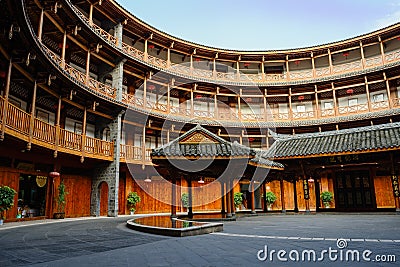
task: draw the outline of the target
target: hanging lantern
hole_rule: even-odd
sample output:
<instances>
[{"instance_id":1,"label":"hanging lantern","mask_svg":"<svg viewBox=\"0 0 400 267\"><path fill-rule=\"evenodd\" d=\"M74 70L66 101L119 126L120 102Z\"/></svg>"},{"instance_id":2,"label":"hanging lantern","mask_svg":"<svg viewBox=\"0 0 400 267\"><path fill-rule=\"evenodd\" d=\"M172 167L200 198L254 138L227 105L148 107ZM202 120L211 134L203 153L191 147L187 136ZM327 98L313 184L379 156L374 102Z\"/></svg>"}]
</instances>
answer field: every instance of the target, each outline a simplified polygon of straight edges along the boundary
<instances>
[{"instance_id":1,"label":"hanging lantern","mask_svg":"<svg viewBox=\"0 0 400 267\"><path fill-rule=\"evenodd\" d=\"M148 90L152 91L153 90L156 88L155 85L149 85L147 86Z\"/></svg>"},{"instance_id":2,"label":"hanging lantern","mask_svg":"<svg viewBox=\"0 0 400 267\"><path fill-rule=\"evenodd\" d=\"M60 173L55 171L51 172L49 174L50 177L55 178L59 177L60 175Z\"/></svg>"},{"instance_id":3,"label":"hanging lantern","mask_svg":"<svg viewBox=\"0 0 400 267\"><path fill-rule=\"evenodd\" d=\"M202 60L199 58L195 58L196 63L197 62L200 62Z\"/></svg>"},{"instance_id":4,"label":"hanging lantern","mask_svg":"<svg viewBox=\"0 0 400 267\"><path fill-rule=\"evenodd\" d=\"M255 138L251 137L252 138L249 138L250 143L251 142L255 141Z\"/></svg>"},{"instance_id":5,"label":"hanging lantern","mask_svg":"<svg viewBox=\"0 0 400 267\"><path fill-rule=\"evenodd\" d=\"M249 97L244 100L247 102L252 102L252 98Z\"/></svg>"},{"instance_id":6,"label":"hanging lantern","mask_svg":"<svg viewBox=\"0 0 400 267\"><path fill-rule=\"evenodd\" d=\"M145 180L144 181L144 182L148 183L152 182L151 178L148 176L147 176Z\"/></svg>"},{"instance_id":7,"label":"hanging lantern","mask_svg":"<svg viewBox=\"0 0 400 267\"><path fill-rule=\"evenodd\" d=\"M198 182L200 184L204 184L205 182L201 176L200 179Z\"/></svg>"},{"instance_id":8,"label":"hanging lantern","mask_svg":"<svg viewBox=\"0 0 400 267\"><path fill-rule=\"evenodd\" d=\"M311 176L308 180L309 183L314 183L314 180Z\"/></svg>"},{"instance_id":9,"label":"hanging lantern","mask_svg":"<svg viewBox=\"0 0 400 267\"><path fill-rule=\"evenodd\" d=\"M7 73L4 71L0 71L0 78L6 78Z\"/></svg>"},{"instance_id":10,"label":"hanging lantern","mask_svg":"<svg viewBox=\"0 0 400 267\"><path fill-rule=\"evenodd\" d=\"M197 99L203 98L202 97L202 95L200 94L198 94L194 97Z\"/></svg>"},{"instance_id":11,"label":"hanging lantern","mask_svg":"<svg viewBox=\"0 0 400 267\"><path fill-rule=\"evenodd\" d=\"M348 94L353 94L354 90L352 89L347 89L346 92Z\"/></svg>"},{"instance_id":12,"label":"hanging lantern","mask_svg":"<svg viewBox=\"0 0 400 267\"><path fill-rule=\"evenodd\" d=\"M400 41L400 37L395 38Z\"/></svg>"},{"instance_id":13,"label":"hanging lantern","mask_svg":"<svg viewBox=\"0 0 400 267\"><path fill-rule=\"evenodd\" d=\"M146 129L146 134L153 134L153 131L149 129L147 131Z\"/></svg>"},{"instance_id":14,"label":"hanging lantern","mask_svg":"<svg viewBox=\"0 0 400 267\"><path fill-rule=\"evenodd\" d=\"M244 63L244 67L248 68L250 65L250 63Z\"/></svg>"},{"instance_id":15,"label":"hanging lantern","mask_svg":"<svg viewBox=\"0 0 400 267\"><path fill-rule=\"evenodd\" d=\"M304 100L304 96L303 95L299 95L301 96L298 96L298 100L300 101Z\"/></svg>"},{"instance_id":16,"label":"hanging lantern","mask_svg":"<svg viewBox=\"0 0 400 267\"><path fill-rule=\"evenodd\" d=\"M346 56L346 60L349 55L349 52L344 52L343 55L345 58Z\"/></svg>"},{"instance_id":17,"label":"hanging lantern","mask_svg":"<svg viewBox=\"0 0 400 267\"><path fill-rule=\"evenodd\" d=\"M295 61L294 62L297 67L300 63L300 60L297 60Z\"/></svg>"},{"instance_id":18,"label":"hanging lantern","mask_svg":"<svg viewBox=\"0 0 400 267\"><path fill-rule=\"evenodd\" d=\"M152 44L151 44L149 45L148 46L149 49L154 49L156 47Z\"/></svg>"},{"instance_id":19,"label":"hanging lantern","mask_svg":"<svg viewBox=\"0 0 400 267\"><path fill-rule=\"evenodd\" d=\"M63 47L63 43L59 43L58 46L58 48L62 49ZM66 44L65 47L66 49L69 48L68 44Z\"/></svg>"}]
</instances>

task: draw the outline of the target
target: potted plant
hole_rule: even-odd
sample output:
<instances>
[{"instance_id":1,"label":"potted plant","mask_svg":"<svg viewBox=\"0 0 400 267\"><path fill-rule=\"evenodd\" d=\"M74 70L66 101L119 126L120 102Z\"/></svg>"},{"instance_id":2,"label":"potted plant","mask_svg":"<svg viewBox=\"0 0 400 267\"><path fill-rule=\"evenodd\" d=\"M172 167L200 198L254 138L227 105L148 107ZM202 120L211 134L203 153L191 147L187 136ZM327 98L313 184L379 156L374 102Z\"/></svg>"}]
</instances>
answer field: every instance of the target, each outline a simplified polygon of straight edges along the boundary
<instances>
[{"instance_id":1,"label":"potted plant","mask_svg":"<svg viewBox=\"0 0 400 267\"><path fill-rule=\"evenodd\" d=\"M133 215L136 210L136 204L141 201L141 199L137 192L130 192L128 195L127 200L128 204L130 207L130 214Z\"/></svg>"},{"instance_id":2,"label":"potted plant","mask_svg":"<svg viewBox=\"0 0 400 267\"><path fill-rule=\"evenodd\" d=\"M330 203L333 199L333 194L331 192L327 191L323 191L321 194L321 199L323 203L325 208L330 208Z\"/></svg>"},{"instance_id":3,"label":"potted plant","mask_svg":"<svg viewBox=\"0 0 400 267\"><path fill-rule=\"evenodd\" d=\"M182 193L181 198L182 205L185 209L186 211L189 206L189 194L187 193Z\"/></svg>"},{"instance_id":4,"label":"potted plant","mask_svg":"<svg viewBox=\"0 0 400 267\"><path fill-rule=\"evenodd\" d=\"M13 189L7 186L0 186L0 225L2 225L5 218L4 212L10 209L14 204L14 197L16 193L17 192Z\"/></svg>"},{"instance_id":5,"label":"potted plant","mask_svg":"<svg viewBox=\"0 0 400 267\"><path fill-rule=\"evenodd\" d=\"M237 193L234 193L234 204L237 210L239 210L239 208L241 205L243 201L243 193L239 192L235 192Z\"/></svg>"},{"instance_id":6,"label":"potted plant","mask_svg":"<svg viewBox=\"0 0 400 267\"><path fill-rule=\"evenodd\" d=\"M272 192L270 191L266 193L265 196L268 209L269 210L273 209L272 208L273 203L275 202L277 198L275 194Z\"/></svg>"},{"instance_id":7,"label":"potted plant","mask_svg":"<svg viewBox=\"0 0 400 267\"><path fill-rule=\"evenodd\" d=\"M65 217L65 211L66 199L66 195L69 193L66 191L66 187L63 180L62 179L58 187L57 188L57 195L55 196L55 200L57 204L57 212L54 213L53 216L54 219L64 219Z\"/></svg>"}]
</instances>

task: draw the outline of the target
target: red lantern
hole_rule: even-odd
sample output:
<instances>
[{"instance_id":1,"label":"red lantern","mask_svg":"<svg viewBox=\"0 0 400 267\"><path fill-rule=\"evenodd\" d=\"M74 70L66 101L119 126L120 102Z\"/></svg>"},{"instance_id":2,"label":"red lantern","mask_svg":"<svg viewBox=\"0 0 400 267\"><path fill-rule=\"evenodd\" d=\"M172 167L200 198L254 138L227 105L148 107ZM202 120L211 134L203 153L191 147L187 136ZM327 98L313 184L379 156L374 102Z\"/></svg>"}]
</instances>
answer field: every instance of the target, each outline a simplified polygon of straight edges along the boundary
<instances>
[{"instance_id":1,"label":"red lantern","mask_svg":"<svg viewBox=\"0 0 400 267\"><path fill-rule=\"evenodd\" d=\"M347 91L347 94L353 94L354 90L352 89L347 89L346 93Z\"/></svg>"},{"instance_id":2,"label":"red lantern","mask_svg":"<svg viewBox=\"0 0 400 267\"><path fill-rule=\"evenodd\" d=\"M246 67L246 68L250 66L250 63L244 63L244 67Z\"/></svg>"},{"instance_id":3,"label":"red lantern","mask_svg":"<svg viewBox=\"0 0 400 267\"><path fill-rule=\"evenodd\" d=\"M246 98L245 101L248 102L252 102L252 98L248 97L250 98Z\"/></svg>"},{"instance_id":4,"label":"red lantern","mask_svg":"<svg viewBox=\"0 0 400 267\"><path fill-rule=\"evenodd\" d=\"M200 94L198 94L194 97L197 99L203 98L202 97L202 95Z\"/></svg>"},{"instance_id":5,"label":"red lantern","mask_svg":"<svg viewBox=\"0 0 400 267\"><path fill-rule=\"evenodd\" d=\"M6 72L4 71L0 71L0 78L6 78Z\"/></svg>"},{"instance_id":6,"label":"red lantern","mask_svg":"<svg viewBox=\"0 0 400 267\"><path fill-rule=\"evenodd\" d=\"M297 67L300 63L300 60L297 60L295 61L294 62Z\"/></svg>"},{"instance_id":7,"label":"red lantern","mask_svg":"<svg viewBox=\"0 0 400 267\"><path fill-rule=\"evenodd\" d=\"M146 129L146 134L153 134L153 131L149 129L147 131Z\"/></svg>"},{"instance_id":8,"label":"red lantern","mask_svg":"<svg viewBox=\"0 0 400 267\"><path fill-rule=\"evenodd\" d=\"M201 59L199 58L195 58L196 63L197 62L200 62Z\"/></svg>"},{"instance_id":9,"label":"red lantern","mask_svg":"<svg viewBox=\"0 0 400 267\"><path fill-rule=\"evenodd\" d=\"M395 38L400 41L400 37Z\"/></svg>"},{"instance_id":10,"label":"red lantern","mask_svg":"<svg viewBox=\"0 0 400 267\"><path fill-rule=\"evenodd\" d=\"M154 49L156 47L152 44L151 44L149 45L148 46L149 49Z\"/></svg>"},{"instance_id":11,"label":"red lantern","mask_svg":"<svg viewBox=\"0 0 400 267\"><path fill-rule=\"evenodd\" d=\"M149 89L151 91L155 89L156 88L155 85L148 85L147 89L148 87L148 91Z\"/></svg>"},{"instance_id":12,"label":"red lantern","mask_svg":"<svg viewBox=\"0 0 400 267\"><path fill-rule=\"evenodd\" d=\"M344 52L343 55L345 58L346 56L346 60L349 55L349 52Z\"/></svg>"},{"instance_id":13,"label":"red lantern","mask_svg":"<svg viewBox=\"0 0 400 267\"><path fill-rule=\"evenodd\" d=\"M300 100L300 101L304 100L304 96L303 95L299 95L301 96L298 96L298 100Z\"/></svg>"},{"instance_id":14,"label":"red lantern","mask_svg":"<svg viewBox=\"0 0 400 267\"><path fill-rule=\"evenodd\" d=\"M255 138L251 138L253 137L249 138L249 141L252 142L256 139Z\"/></svg>"},{"instance_id":15,"label":"red lantern","mask_svg":"<svg viewBox=\"0 0 400 267\"><path fill-rule=\"evenodd\" d=\"M62 49L63 47L63 43L59 43L58 46L58 48ZM69 47L67 43L65 47L67 49Z\"/></svg>"},{"instance_id":16,"label":"red lantern","mask_svg":"<svg viewBox=\"0 0 400 267\"><path fill-rule=\"evenodd\" d=\"M54 172L50 172L49 175L50 177L55 178L60 176L60 173L59 172L53 171Z\"/></svg>"}]
</instances>

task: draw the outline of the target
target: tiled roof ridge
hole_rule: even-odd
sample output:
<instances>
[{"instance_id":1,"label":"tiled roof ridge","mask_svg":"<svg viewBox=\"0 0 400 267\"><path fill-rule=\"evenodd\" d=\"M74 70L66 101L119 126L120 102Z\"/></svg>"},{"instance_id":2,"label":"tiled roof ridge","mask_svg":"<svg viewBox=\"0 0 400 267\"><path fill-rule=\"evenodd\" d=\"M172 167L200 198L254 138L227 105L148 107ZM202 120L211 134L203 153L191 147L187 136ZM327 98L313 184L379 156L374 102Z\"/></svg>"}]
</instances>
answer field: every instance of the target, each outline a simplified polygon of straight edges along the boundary
<instances>
[{"instance_id":1,"label":"tiled roof ridge","mask_svg":"<svg viewBox=\"0 0 400 267\"><path fill-rule=\"evenodd\" d=\"M269 129L269 133L277 140L275 141L281 141L293 139L304 139L309 138L329 136L336 135L341 135L358 132L365 132L381 130L387 129L400 128L400 122L392 122L394 123L378 124L379 125L365 126L359 127L346 129L334 130L321 132L305 133L291 135L289 134L281 134L274 132L273 131Z\"/></svg>"}]
</instances>

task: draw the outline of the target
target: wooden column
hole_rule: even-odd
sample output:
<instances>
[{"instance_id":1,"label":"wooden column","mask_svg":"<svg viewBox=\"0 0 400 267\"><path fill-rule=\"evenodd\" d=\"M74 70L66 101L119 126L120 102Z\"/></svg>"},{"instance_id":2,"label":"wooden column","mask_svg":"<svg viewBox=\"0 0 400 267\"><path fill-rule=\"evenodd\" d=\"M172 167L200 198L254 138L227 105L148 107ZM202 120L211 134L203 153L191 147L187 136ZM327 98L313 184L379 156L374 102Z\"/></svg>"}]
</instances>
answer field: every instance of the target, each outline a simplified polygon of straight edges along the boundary
<instances>
[{"instance_id":1,"label":"wooden column","mask_svg":"<svg viewBox=\"0 0 400 267\"><path fill-rule=\"evenodd\" d=\"M89 25L91 25L92 27L93 23L93 4L90 4L89 17Z\"/></svg>"},{"instance_id":2,"label":"wooden column","mask_svg":"<svg viewBox=\"0 0 400 267\"><path fill-rule=\"evenodd\" d=\"M195 91L197 87L195 83L194 88L191 89L190 94L190 105L191 115L194 116L194 89Z\"/></svg>"},{"instance_id":3,"label":"wooden column","mask_svg":"<svg viewBox=\"0 0 400 267\"><path fill-rule=\"evenodd\" d=\"M1 123L0 141L2 141L4 140L5 132L5 128L7 115L8 105L9 93L10 87L10 83L12 68L12 57L11 59L10 57L8 70L7 77L4 94L3 96L4 100L3 105L2 124Z\"/></svg>"},{"instance_id":4,"label":"wooden column","mask_svg":"<svg viewBox=\"0 0 400 267\"><path fill-rule=\"evenodd\" d=\"M83 163L85 155L86 137L86 127L87 113L87 109L85 106L84 110L82 126L82 131L81 136L82 144L81 153L82 151L81 162Z\"/></svg>"},{"instance_id":5,"label":"wooden column","mask_svg":"<svg viewBox=\"0 0 400 267\"><path fill-rule=\"evenodd\" d=\"M271 120L274 118L268 118L267 103L267 89L264 90L263 100L264 116L264 120L269 121L267 120ZM270 113L272 113L272 110L270 110Z\"/></svg>"},{"instance_id":6,"label":"wooden column","mask_svg":"<svg viewBox=\"0 0 400 267\"><path fill-rule=\"evenodd\" d=\"M383 72L383 76L385 81L387 94L389 108L392 108L393 106L393 102L392 102L390 89L389 80L388 80L385 72Z\"/></svg>"},{"instance_id":7,"label":"wooden column","mask_svg":"<svg viewBox=\"0 0 400 267\"><path fill-rule=\"evenodd\" d=\"M171 195L172 193L171 200L171 217L177 217L176 214L177 209L176 198L176 178L174 177L172 177L172 181L171 184L172 188Z\"/></svg>"},{"instance_id":8,"label":"wooden column","mask_svg":"<svg viewBox=\"0 0 400 267\"><path fill-rule=\"evenodd\" d=\"M265 81L265 56L263 56L262 59L261 66L262 76L262 80Z\"/></svg>"},{"instance_id":9,"label":"wooden column","mask_svg":"<svg viewBox=\"0 0 400 267\"><path fill-rule=\"evenodd\" d=\"M225 205L225 185L222 181L220 182L221 188L221 214L224 214L222 215L226 214Z\"/></svg>"},{"instance_id":10,"label":"wooden column","mask_svg":"<svg viewBox=\"0 0 400 267\"><path fill-rule=\"evenodd\" d=\"M58 154L58 148L60 136L60 120L61 112L62 98L60 97L59 96L58 103L56 118L56 122L55 129L56 130L55 135L55 145L54 158L56 158Z\"/></svg>"},{"instance_id":11,"label":"wooden column","mask_svg":"<svg viewBox=\"0 0 400 267\"><path fill-rule=\"evenodd\" d=\"M216 78L216 60L214 57L213 62L213 77Z\"/></svg>"},{"instance_id":12,"label":"wooden column","mask_svg":"<svg viewBox=\"0 0 400 267\"><path fill-rule=\"evenodd\" d=\"M238 113L237 114L240 119L241 119L241 113L242 115L241 110L241 101L242 89L240 89L240 93L237 97L238 111L237 111Z\"/></svg>"},{"instance_id":13,"label":"wooden column","mask_svg":"<svg viewBox=\"0 0 400 267\"><path fill-rule=\"evenodd\" d=\"M369 88L367 76L364 76L365 81L366 93L368 106L368 110L371 111L371 101L370 97Z\"/></svg>"},{"instance_id":14,"label":"wooden column","mask_svg":"<svg viewBox=\"0 0 400 267\"><path fill-rule=\"evenodd\" d=\"M218 118L218 104L217 95L219 91L219 89L217 86L217 91L214 95L214 118Z\"/></svg>"},{"instance_id":15,"label":"wooden column","mask_svg":"<svg viewBox=\"0 0 400 267\"><path fill-rule=\"evenodd\" d=\"M144 61L147 61L148 57L148 39L145 39L144 48Z\"/></svg>"},{"instance_id":16,"label":"wooden column","mask_svg":"<svg viewBox=\"0 0 400 267\"><path fill-rule=\"evenodd\" d=\"M332 57L330 49L328 49L328 56L329 64L330 74L334 73L333 72L333 70Z\"/></svg>"},{"instance_id":17,"label":"wooden column","mask_svg":"<svg viewBox=\"0 0 400 267\"><path fill-rule=\"evenodd\" d=\"M61 59L62 61L61 65L62 63L61 67L64 68L65 68L65 61L66 45L67 37L67 33L65 30L63 36L63 40Z\"/></svg>"},{"instance_id":18,"label":"wooden column","mask_svg":"<svg viewBox=\"0 0 400 267\"><path fill-rule=\"evenodd\" d=\"M315 79L316 75L315 60L313 53L312 51L310 57L311 55L312 70L313 76Z\"/></svg>"},{"instance_id":19,"label":"wooden column","mask_svg":"<svg viewBox=\"0 0 400 267\"><path fill-rule=\"evenodd\" d=\"M236 60L236 72L237 80L240 80L240 60L239 62L240 58L237 62Z\"/></svg>"},{"instance_id":20,"label":"wooden column","mask_svg":"<svg viewBox=\"0 0 400 267\"><path fill-rule=\"evenodd\" d=\"M170 48L168 48L167 51L167 67L168 69L171 65L170 52Z\"/></svg>"},{"instance_id":21,"label":"wooden column","mask_svg":"<svg viewBox=\"0 0 400 267\"><path fill-rule=\"evenodd\" d=\"M380 36L379 35L378 39L380 46L381 55L382 59L382 65L386 64L385 63L385 56L383 43Z\"/></svg>"},{"instance_id":22,"label":"wooden column","mask_svg":"<svg viewBox=\"0 0 400 267\"><path fill-rule=\"evenodd\" d=\"M315 87L315 101L316 117L319 118L320 118L320 114L321 114L319 105L318 92L318 88L316 84Z\"/></svg>"},{"instance_id":23,"label":"wooden column","mask_svg":"<svg viewBox=\"0 0 400 267\"><path fill-rule=\"evenodd\" d=\"M42 39L43 28L44 14L44 10L42 7L40 14L39 20L38 33L38 39L41 43Z\"/></svg>"},{"instance_id":24,"label":"wooden column","mask_svg":"<svg viewBox=\"0 0 400 267\"><path fill-rule=\"evenodd\" d=\"M334 84L335 83L331 82L332 92L333 96L334 108L335 115L337 116L339 112L338 111L338 106L336 96L336 90L334 86Z\"/></svg>"},{"instance_id":25,"label":"wooden column","mask_svg":"<svg viewBox=\"0 0 400 267\"><path fill-rule=\"evenodd\" d=\"M188 191L189 203L188 212L188 216L191 220L193 217L193 203L192 186L192 182L190 177L188 180Z\"/></svg>"},{"instance_id":26,"label":"wooden column","mask_svg":"<svg viewBox=\"0 0 400 267\"><path fill-rule=\"evenodd\" d=\"M34 126L35 116L36 103L37 87L37 83L35 79L34 84L32 100L30 116L29 133L29 140L27 146L27 150L30 151L32 142Z\"/></svg>"},{"instance_id":27,"label":"wooden column","mask_svg":"<svg viewBox=\"0 0 400 267\"><path fill-rule=\"evenodd\" d=\"M231 200L230 193L231 195L230 184L229 180L226 184L226 197L227 213L227 218L232 217L232 211Z\"/></svg>"},{"instance_id":28,"label":"wooden column","mask_svg":"<svg viewBox=\"0 0 400 267\"><path fill-rule=\"evenodd\" d=\"M365 69L366 63L364 52L362 41L360 41L360 46L361 58L362 68Z\"/></svg>"},{"instance_id":29,"label":"wooden column","mask_svg":"<svg viewBox=\"0 0 400 267\"><path fill-rule=\"evenodd\" d=\"M288 101L289 99L288 103L289 101L289 109L288 113L289 119L293 119L293 115L292 104L292 95L291 88L289 88L289 94L288 99L289 97Z\"/></svg>"},{"instance_id":30,"label":"wooden column","mask_svg":"<svg viewBox=\"0 0 400 267\"><path fill-rule=\"evenodd\" d=\"M297 186L296 185L297 181L296 179L293 181L293 185L294 189L293 187L294 197L294 212L298 213L297 212L299 211L298 208L297 190Z\"/></svg>"},{"instance_id":31,"label":"wooden column","mask_svg":"<svg viewBox=\"0 0 400 267\"><path fill-rule=\"evenodd\" d=\"M193 74L193 54L190 54L190 73Z\"/></svg>"},{"instance_id":32,"label":"wooden column","mask_svg":"<svg viewBox=\"0 0 400 267\"><path fill-rule=\"evenodd\" d=\"M232 216L235 216L235 209L236 209L234 201L234 180L233 180L229 183L231 183L230 198L231 206L231 212Z\"/></svg>"},{"instance_id":33,"label":"wooden column","mask_svg":"<svg viewBox=\"0 0 400 267\"><path fill-rule=\"evenodd\" d=\"M280 180L280 185L281 199L282 213L286 213L285 196L284 186L284 182L282 178Z\"/></svg>"},{"instance_id":34,"label":"wooden column","mask_svg":"<svg viewBox=\"0 0 400 267\"><path fill-rule=\"evenodd\" d=\"M86 85L89 85L90 71L90 50L89 48L87 52L86 67Z\"/></svg>"},{"instance_id":35,"label":"wooden column","mask_svg":"<svg viewBox=\"0 0 400 267\"><path fill-rule=\"evenodd\" d=\"M143 125L142 134L142 168L146 167L145 166L146 156L146 142L145 144L146 136L146 125Z\"/></svg>"},{"instance_id":36,"label":"wooden column","mask_svg":"<svg viewBox=\"0 0 400 267\"><path fill-rule=\"evenodd\" d=\"M285 62L286 65L287 79L288 80L292 79L290 77L289 62L289 57L287 54Z\"/></svg>"},{"instance_id":37,"label":"wooden column","mask_svg":"<svg viewBox=\"0 0 400 267\"><path fill-rule=\"evenodd\" d=\"M168 83L167 86L167 113L170 113L171 106L170 103L170 88L171 90L170 85L170 83Z\"/></svg>"},{"instance_id":38,"label":"wooden column","mask_svg":"<svg viewBox=\"0 0 400 267\"><path fill-rule=\"evenodd\" d=\"M255 207L255 197L254 186L254 182L253 180L250 184L251 188L251 214L256 214Z\"/></svg>"},{"instance_id":39,"label":"wooden column","mask_svg":"<svg viewBox=\"0 0 400 267\"><path fill-rule=\"evenodd\" d=\"M266 199L267 188L266 185L266 178L263 183L263 195L262 200L263 198L263 211L266 212L268 211L268 207L267 209L268 205Z\"/></svg>"},{"instance_id":40,"label":"wooden column","mask_svg":"<svg viewBox=\"0 0 400 267\"><path fill-rule=\"evenodd\" d=\"M147 78L145 75L143 85L143 108L146 109L147 103Z\"/></svg>"}]
</instances>

